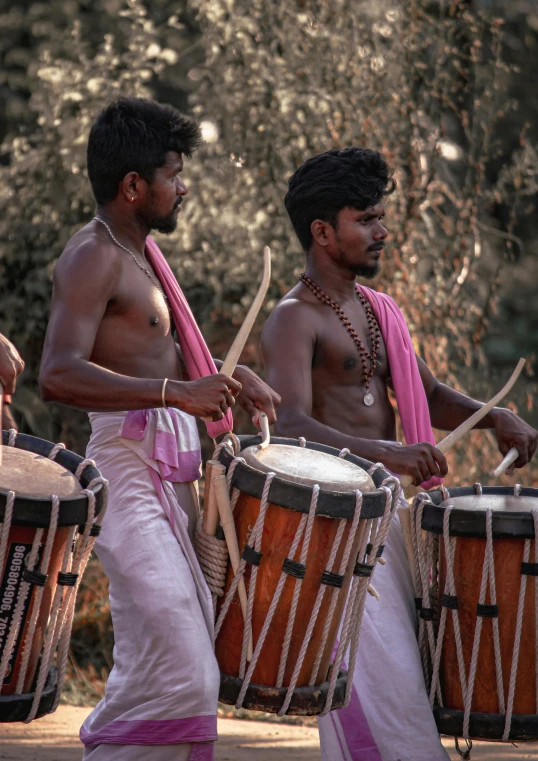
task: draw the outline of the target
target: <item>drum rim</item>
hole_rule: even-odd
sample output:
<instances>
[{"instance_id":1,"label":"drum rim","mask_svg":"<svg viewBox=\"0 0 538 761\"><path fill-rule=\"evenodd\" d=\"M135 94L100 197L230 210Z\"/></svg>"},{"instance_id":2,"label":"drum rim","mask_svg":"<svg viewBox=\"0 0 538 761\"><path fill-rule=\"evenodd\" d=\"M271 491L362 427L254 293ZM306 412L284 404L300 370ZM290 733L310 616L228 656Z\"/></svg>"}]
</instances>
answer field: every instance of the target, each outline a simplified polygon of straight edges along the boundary
<instances>
[{"instance_id":1,"label":"drum rim","mask_svg":"<svg viewBox=\"0 0 538 761\"><path fill-rule=\"evenodd\" d=\"M271 484L269 494L269 502L284 508L308 514L312 493L312 487L292 482L276 476ZM316 511L317 515L331 518L352 520L355 509L355 496L353 492L337 492L320 489ZM379 488L382 482L392 475L382 467L378 467L371 475L376 487L375 491L364 493L361 513L362 519L373 519L381 517L385 513L386 493ZM240 462L235 468L232 479L232 485L247 495L260 499L267 475L246 464ZM306 448L337 456L340 450L326 445L306 441ZM240 435L241 451L251 446L260 445L261 436ZM347 454L345 459L367 471L375 464L352 454ZM299 439L272 437L269 443L300 447ZM219 460L227 469L232 462L233 456L227 447L223 447L219 454Z\"/></svg>"},{"instance_id":2,"label":"drum rim","mask_svg":"<svg viewBox=\"0 0 538 761\"><path fill-rule=\"evenodd\" d=\"M453 498L472 496L478 496L473 486L445 489L444 495L442 490L438 489L427 492L433 504L425 502L422 519L422 529L431 533L443 535L443 519L445 508L441 503L448 502ZM492 517L492 534L495 539L509 538L534 539L534 526L532 514L527 511L494 511ZM461 510L454 507L451 513L449 521L449 536L486 539L486 513L482 510ZM514 487L496 486L482 486L482 495L489 495L510 496L514 495ZM526 497L535 497L538 501L538 488L532 487L523 487L517 496Z\"/></svg>"},{"instance_id":3,"label":"drum rim","mask_svg":"<svg viewBox=\"0 0 538 761\"><path fill-rule=\"evenodd\" d=\"M46 528L50 525L52 505L50 497L32 497L21 494L16 494L11 525L21 527ZM82 493L73 496L60 499L60 508L58 518L58 527L83 525L86 521L88 508L88 498L86 494ZM44 439L26 434L17 433L13 447L46 457L50 454L55 444ZM83 462L84 458L69 450L61 449L55 458L56 462L74 475L79 465ZM82 472L80 480L82 488L86 488L93 479L102 477L96 466L88 465ZM96 497L95 516L103 509L104 496L102 483L94 484L91 488ZM0 489L0 524L4 519L8 490ZM7 447L9 439L9 431L2 430L2 443Z\"/></svg>"},{"instance_id":4,"label":"drum rim","mask_svg":"<svg viewBox=\"0 0 538 761\"><path fill-rule=\"evenodd\" d=\"M505 714L491 714L476 712L470 712L469 729L469 735L472 739L492 741L500 741L503 736L505 720ZM452 709L435 705L433 709L434 716L439 733L451 736L463 737L464 711ZM538 737L538 714L513 714L512 717L509 741L516 742L536 741Z\"/></svg>"}]
</instances>

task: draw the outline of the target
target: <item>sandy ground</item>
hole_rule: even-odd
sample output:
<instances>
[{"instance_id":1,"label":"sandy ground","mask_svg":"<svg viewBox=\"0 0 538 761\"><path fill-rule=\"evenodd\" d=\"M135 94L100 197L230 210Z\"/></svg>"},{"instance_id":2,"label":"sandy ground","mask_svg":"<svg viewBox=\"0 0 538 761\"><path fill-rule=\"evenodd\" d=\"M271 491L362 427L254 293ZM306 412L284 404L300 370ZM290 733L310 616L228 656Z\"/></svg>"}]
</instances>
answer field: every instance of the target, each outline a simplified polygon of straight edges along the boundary
<instances>
[{"instance_id":1,"label":"sandy ground","mask_svg":"<svg viewBox=\"0 0 538 761\"><path fill-rule=\"evenodd\" d=\"M264 722L242 721L231 719L219 719L219 742L216 747L216 761L308 761L320 761L318 734L315 728ZM60 706L57 712L29 725L19 724L5 724L0 726L0 761L81 761L81 746L78 739L78 729L90 709L67 706ZM522 745L518 748L496 744L476 743L472 755L473 761L538 761L538 744ZM453 761L458 761L459 757L454 750L453 740L447 738L444 742ZM416 742L420 746L420 737Z\"/></svg>"}]
</instances>

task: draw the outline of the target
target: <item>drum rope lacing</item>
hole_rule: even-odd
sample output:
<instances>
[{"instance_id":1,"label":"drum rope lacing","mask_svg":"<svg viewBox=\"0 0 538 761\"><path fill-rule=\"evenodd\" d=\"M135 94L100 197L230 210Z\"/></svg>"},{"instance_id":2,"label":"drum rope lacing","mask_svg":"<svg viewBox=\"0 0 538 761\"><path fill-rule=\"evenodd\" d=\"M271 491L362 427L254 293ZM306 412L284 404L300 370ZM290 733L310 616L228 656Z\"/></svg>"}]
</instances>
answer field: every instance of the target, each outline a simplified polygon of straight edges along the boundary
<instances>
[{"instance_id":1,"label":"drum rope lacing","mask_svg":"<svg viewBox=\"0 0 538 761\"><path fill-rule=\"evenodd\" d=\"M535 576L535 641L536 703L538 708L538 576L534 573L538 566L538 540L534 540L534 564L529 564L531 539L525 539L508 689L506 700L502 669L502 658L497 603L493 533L493 509L485 509L486 540L474 635L468 676L466 673L458 609L458 601L454 575L454 566L457 537L450 535L450 516L454 507L449 504L444 508L442 537L446 564L446 578L437 633L434 619L419 617L419 645L432 709L436 703L443 707L440 680L441 655L445 638L447 610L451 610L460 684L463 701L463 736L469 745L462 757L469 757L471 711L479 657L483 618L490 616L492 623L495 674L500 714L504 714L503 742L509 742L511 729L522 635L527 579L528 574ZM425 504L433 504L428 493L419 493L414 499L411 510L413 548L415 557L414 580L416 598L422 600L421 612L430 608L433 598L431 580L437 582L439 537L422 530L422 517ZM534 530L534 536L538 538L538 508L531 508ZM474 483L473 489L476 495L482 495L482 486ZM515 484L513 496L520 496L521 484ZM443 500L450 501L449 491L443 488ZM489 603L486 602L489 588ZM430 604L424 607L425 599Z\"/></svg>"},{"instance_id":2,"label":"drum rope lacing","mask_svg":"<svg viewBox=\"0 0 538 761\"><path fill-rule=\"evenodd\" d=\"M83 529L76 538L77 526L72 527L67 536L60 570L55 586L51 610L45 625L45 635L40 651L40 660L32 704L25 723L32 721L37 714L52 662L55 655L58 672L55 698L51 711L55 710L59 702L66 671L72 623L75 609L76 594L105 513L108 499L108 482L100 476L93 479L80 493L86 496L88 503L88 511ZM32 597L31 612L25 635L15 695L23 692L39 617L53 549L57 533L57 526L60 508L60 499L52 493L50 522L46 532L46 539L38 571L35 567L41 547L45 529L37 527L19 589L14 612L0 664L0 685L3 684L20 631L29 593ZM6 506L0 534L0 570L3 566L13 517L16 495L14 491L9 491L6 496ZM73 475L80 483L84 470L90 465L95 466L93 460L83 459ZM103 502L101 511L95 520L96 496L95 490L100 486L103 491ZM47 456L53 461L64 448L65 444L55 444ZM16 447L17 431L12 428L8 433L8 446Z\"/></svg>"},{"instance_id":3,"label":"drum rope lacing","mask_svg":"<svg viewBox=\"0 0 538 761\"><path fill-rule=\"evenodd\" d=\"M241 707L261 653L290 570L282 570L247 669L247 652L251 631L258 565L261 558L261 543L271 484L275 474L269 471L266 476L258 515L236 573L225 598L215 625L215 641L219 633L232 601L244 576L251 547L253 561L248 592L246 618L243 634L239 672L239 677L243 682L235 707ZM349 651L348 679L344 707L348 705L350 701L361 624L370 577L354 575L348 595L340 639L331 672L326 702L321 715L325 715L331 708L336 684L345 655ZM327 566L326 581L321 583L307 627L279 716L284 715L289 708L329 581L336 584L343 578L359 528L363 498L360 490L355 490L356 502L352 523L339 567L335 570L334 562L340 548L345 527L350 522L343 518L339 523ZM390 477L385 479L379 489L385 493L385 509L382 518L365 521L358 554L367 566L369 575L378 561L399 499L400 485L397 479ZM214 597L223 595L227 565L223 564L225 542L202 534L200 522L196 540L196 546L201 566ZM288 554L290 569L305 569L309 545L320 489L319 484L312 487L312 497L308 513L302 515ZM283 684L304 571L295 576L292 602L287 622L279 665L276 688L281 688ZM309 686L315 686L341 589L332 585L331 598L319 648L316 653L309 682ZM223 448L231 449L232 460L227 473L228 488L231 492L231 508L235 508L240 491L232 485L234 470L243 458L236 455L232 443L225 439L216 449L212 459L216 459ZM295 555L302 539L300 559L296 562ZM307 442L301 438L298 445L305 447ZM374 471L383 466L376 464L369 470ZM344 457L349 453L342 449L339 456ZM222 577L215 578L222 571Z\"/></svg>"}]
</instances>

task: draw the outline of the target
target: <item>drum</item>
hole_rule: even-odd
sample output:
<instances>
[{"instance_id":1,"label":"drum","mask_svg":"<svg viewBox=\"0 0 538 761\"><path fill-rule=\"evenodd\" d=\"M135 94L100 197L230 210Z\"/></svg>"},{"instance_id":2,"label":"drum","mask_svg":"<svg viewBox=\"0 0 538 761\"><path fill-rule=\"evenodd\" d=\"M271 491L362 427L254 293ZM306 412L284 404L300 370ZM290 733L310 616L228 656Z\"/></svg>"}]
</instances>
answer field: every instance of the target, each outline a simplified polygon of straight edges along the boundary
<instances>
[{"instance_id":1,"label":"drum","mask_svg":"<svg viewBox=\"0 0 538 761\"><path fill-rule=\"evenodd\" d=\"M349 698L365 597L377 561L381 555L399 492L399 483L380 466L326 446L274 437L266 448L259 447L260 437L240 437L241 452L234 453L228 441L219 451L219 460L226 468L241 561L236 575L228 563L222 595L217 605L216 654L221 671L221 701L239 707L285 714L321 714L344 705ZM245 583L246 612L242 609L238 588ZM344 655L348 660L349 682L345 670Z\"/></svg>"},{"instance_id":2,"label":"drum","mask_svg":"<svg viewBox=\"0 0 538 761\"><path fill-rule=\"evenodd\" d=\"M538 544L535 539L538 522L538 489L515 487L484 487L470 487L438 490L417 495L412 508L412 531L416 556L415 578L420 619L419 637L430 698L440 733L460 737L508 742L538 739L537 673L538 621Z\"/></svg>"},{"instance_id":3,"label":"drum","mask_svg":"<svg viewBox=\"0 0 538 761\"><path fill-rule=\"evenodd\" d=\"M54 710L58 704L64 677L77 588L99 529L106 505L107 485L92 462L49 442L13 431L3 433L2 464L0 471L0 722L30 721Z\"/></svg>"}]
</instances>

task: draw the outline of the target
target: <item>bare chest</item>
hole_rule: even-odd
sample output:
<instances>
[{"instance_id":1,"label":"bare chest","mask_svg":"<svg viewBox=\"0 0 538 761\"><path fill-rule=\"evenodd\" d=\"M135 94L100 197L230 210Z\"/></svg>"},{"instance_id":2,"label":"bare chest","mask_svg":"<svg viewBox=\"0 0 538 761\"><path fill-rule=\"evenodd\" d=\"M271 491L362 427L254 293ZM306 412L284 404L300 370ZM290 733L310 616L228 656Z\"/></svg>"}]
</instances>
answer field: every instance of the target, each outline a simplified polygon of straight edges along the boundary
<instances>
[{"instance_id":1,"label":"bare chest","mask_svg":"<svg viewBox=\"0 0 538 761\"><path fill-rule=\"evenodd\" d=\"M103 326L109 329L114 325L120 330L129 332L134 343L147 339L153 341L170 337L172 325L168 306L161 290L146 273L131 260L126 258L118 284L117 292L109 302L103 320ZM129 347L125 345L125 350L128 351Z\"/></svg>"},{"instance_id":2,"label":"bare chest","mask_svg":"<svg viewBox=\"0 0 538 761\"><path fill-rule=\"evenodd\" d=\"M372 361L365 353L372 355L373 335L368 323L364 309L358 301L353 307L344 309L355 333L355 339L333 310L329 307L322 312L323 317L317 335L312 367L314 373L329 374L334 383L341 385L364 385L365 377L372 367ZM381 334L379 348L376 359L375 380L382 379L385 383L391 377L385 345Z\"/></svg>"}]
</instances>

